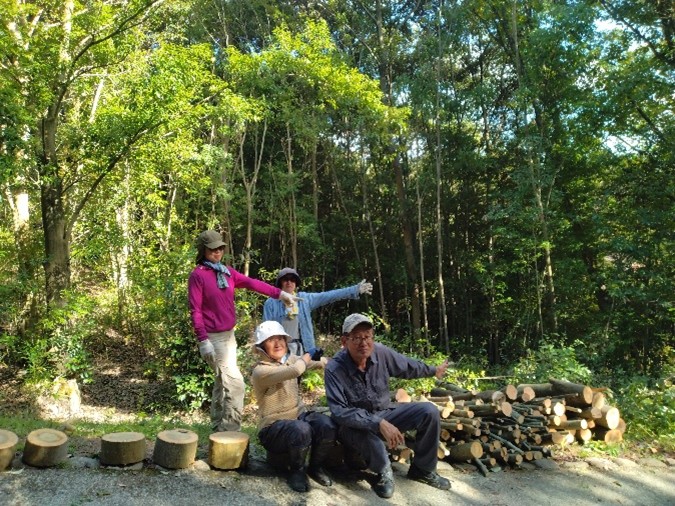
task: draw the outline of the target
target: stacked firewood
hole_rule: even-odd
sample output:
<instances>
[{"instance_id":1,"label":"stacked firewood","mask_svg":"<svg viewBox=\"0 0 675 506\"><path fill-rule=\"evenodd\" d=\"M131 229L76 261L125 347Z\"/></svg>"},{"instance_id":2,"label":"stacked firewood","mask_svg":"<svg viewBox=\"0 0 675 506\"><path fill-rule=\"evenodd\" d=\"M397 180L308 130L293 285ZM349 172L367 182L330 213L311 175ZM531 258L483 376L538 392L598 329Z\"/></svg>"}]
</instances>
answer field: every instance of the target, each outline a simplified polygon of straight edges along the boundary
<instances>
[{"instance_id":1,"label":"stacked firewood","mask_svg":"<svg viewBox=\"0 0 675 506\"><path fill-rule=\"evenodd\" d=\"M429 394L413 400L434 403L438 407L441 418L441 432L438 451L438 458L456 463L469 462L477 466L482 473L498 470L507 465L519 467L523 462L550 457L552 446L599 439L609 443L621 442L625 426L618 409L607 404L603 388L596 388L551 378L548 383L535 384L507 385L498 390L467 390L445 382ZM407 446L392 452L393 458L403 462L413 454L408 447L415 447L412 439ZM401 388L394 395L396 402L409 402L413 399Z\"/></svg>"}]
</instances>

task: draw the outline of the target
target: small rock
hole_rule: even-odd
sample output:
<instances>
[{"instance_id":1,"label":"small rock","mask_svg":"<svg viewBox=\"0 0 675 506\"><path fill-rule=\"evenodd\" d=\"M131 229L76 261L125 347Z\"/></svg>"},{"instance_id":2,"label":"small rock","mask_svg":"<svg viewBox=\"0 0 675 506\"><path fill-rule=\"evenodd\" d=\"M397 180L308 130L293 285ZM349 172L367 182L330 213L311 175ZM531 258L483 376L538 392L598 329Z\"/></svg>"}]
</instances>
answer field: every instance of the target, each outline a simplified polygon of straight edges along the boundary
<instances>
[{"instance_id":1,"label":"small rock","mask_svg":"<svg viewBox=\"0 0 675 506\"><path fill-rule=\"evenodd\" d=\"M671 458L667 457L666 456L665 461L668 466L675 467L675 458Z\"/></svg>"},{"instance_id":2,"label":"small rock","mask_svg":"<svg viewBox=\"0 0 675 506\"><path fill-rule=\"evenodd\" d=\"M100 463L98 459L86 457L74 457L66 461L66 466L75 469L97 469L101 467Z\"/></svg>"},{"instance_id":3,"label":"small rock","mask_svg":"<svg viewBox=\"0 0 675 506\"><path fill-rule=\"evenodd\" d=\"M595 468L603 470L615 470L619 467L608 459L596 457L591 457L586 459L589 465Z\"/></svg>"},{"instance_id":4,"label":"small rock","mask_svg":"<svg viewBox=\"0 0 675 506\"><path fill-rule=\"evenodd\" d=\"M27 466L23 463L21 456L17 455L18 456L15 456L11 463L10 468L15 470L19 469L23 469Z\"/></svg>"},{"instance_id":5,"label":"small rock","mask_svg":"<svg viewBox=\"0 0 675 506\"><path fill-rule=\"evenodd\" d=\"M196 460L193 465L192 468L196 471L208 471L211 469L209 465L206 461L202 460Z\"/></svg>"},{"instance_id":6,"label":"small rock","mask_svg":"<svg viewBox=\"0 0 675 506\"><path fill-rule=\"evenodd\" d=\"M101 466L107 469L113 470L128 471L133 471L142 470L144 465L142 461L141 462L134 464L126 466Z\"/></svg>"},{"instance_id":7,"label":"small rock","mask_svg":"<svg viewBox=\"0 0 675 506\"><path fill-rule=\"evenodd\" d=\"M648 457L646 458L640 458L638 461L639 464L645 466L645 467L658 468L664 468L668 466L666 463L660 460L654 458L650 458Z\"/></svg>"},{"instance_id":8,"label":"small rock","mask_svg":"<svg viewBox=\"0 0 675 506\"><path fill-rule=\"evenodd\" d=\"M538 459L533 462L536 467L540 469L547 470L555 470L559 469L559 467L557 463L553 460L549 459Z\"/></svg>"}]
</instances>

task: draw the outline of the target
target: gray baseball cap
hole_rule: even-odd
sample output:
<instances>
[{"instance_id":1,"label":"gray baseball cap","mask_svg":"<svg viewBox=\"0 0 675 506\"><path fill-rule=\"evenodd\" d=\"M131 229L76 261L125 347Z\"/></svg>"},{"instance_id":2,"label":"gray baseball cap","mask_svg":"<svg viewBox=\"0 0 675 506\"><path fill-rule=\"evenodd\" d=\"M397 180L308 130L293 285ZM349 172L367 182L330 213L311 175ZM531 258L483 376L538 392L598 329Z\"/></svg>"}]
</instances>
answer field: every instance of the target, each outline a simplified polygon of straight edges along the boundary
<instances>
[{"instance_id":1,"label":"gray baseball cap","mask_svg":"<svg viewBox=\"0 0 675 506\"><path fill-rule=\"evenodd\" d=\"M223 241L220 233L214 230L207 230L198 235L197 242L197 247L201 248L205 247L211 249L215 249L227 245Z\"/></svg>"},{"instance_id":2,"label":"gray baseball cap","mask_svg":"<svg viewBox=\"0 0 675 506\"><path fill-rule=\"evenodd\" d=\"M363 323L367 323L370 327L374 327L372 320L368 317L362 314L357 313L353 313L346 317L343 324L342 331L343 334L347 334L351 332L356 326Z\"/></svg>"}]
</instances>

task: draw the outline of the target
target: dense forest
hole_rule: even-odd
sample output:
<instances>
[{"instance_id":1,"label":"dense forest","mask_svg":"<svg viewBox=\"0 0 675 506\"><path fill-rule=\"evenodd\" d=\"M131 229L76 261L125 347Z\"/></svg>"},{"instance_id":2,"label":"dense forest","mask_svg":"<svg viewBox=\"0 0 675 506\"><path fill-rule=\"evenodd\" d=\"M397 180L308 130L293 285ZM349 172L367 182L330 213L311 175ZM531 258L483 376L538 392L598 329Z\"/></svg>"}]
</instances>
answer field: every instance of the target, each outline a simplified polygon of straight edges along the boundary
<instances>
[{"instance_id":1,"label":"dense forest","mask_svg":"<svg viewBox=\"0 0 675 506\"><path fill-rule=\"evenodd\" d=\"M400 350L426 358L442 355L500 374L543 356L604 378L638 376L657 379L673 375L675 248L675 9L669 0L583 0L391 0L210 0L0 0L0 360L28 371L27 379L62 376L88 381L92 346L114 335L142 343L148 354L148 374L173 378L180 400L203 400L200 362L189 323L185 282L195 260L194 237L209 227L223 232L228 262L242 272L271 282L281 266L298 268L306 290L321 291L368 279L375 287L371 297L317 311L314 319L320 334L338 335L341 320L352 310L367 312L379 321L379 332ZM262 297L240 290L238 340L245 344L261 316Z\"/></svg>"}]
</instances>

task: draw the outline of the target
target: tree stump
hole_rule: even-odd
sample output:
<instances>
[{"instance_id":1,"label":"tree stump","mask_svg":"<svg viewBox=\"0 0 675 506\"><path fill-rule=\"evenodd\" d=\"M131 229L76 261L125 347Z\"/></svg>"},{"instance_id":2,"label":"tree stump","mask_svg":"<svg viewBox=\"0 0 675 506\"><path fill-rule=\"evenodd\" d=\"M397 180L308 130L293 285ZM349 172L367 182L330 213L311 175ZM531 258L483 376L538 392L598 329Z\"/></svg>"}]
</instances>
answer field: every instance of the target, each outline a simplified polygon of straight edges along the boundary
<instances>
[{"instance_id":1,"label":"tree stump","mask_svg":"<svg viewBox=\"0 0 675 506\"><path fill-rule=\"evenodd\" d=\"M134 432L118 432L104 435L101 439L101 449L99 455L100 462L104 465L124 465L135 464L142 461L145 457L146 449L146 442L145 437L142 433Z\"/></svg>"},{"instance_id":2,"label":"tree stump","mask_svg":"<svg viewBox=\"0 0 675 506\"><path fill-rule=\"evenodd\" d=\"M198 440L197 434L189 430L183 429L175 429L173 430L166 430L159 433L155 442L153 457L154 463L169 469L182 469L187 468L193 464L196 455Z\"/></svg>"},{"instance_id":3,"label":"tree stump","mask_svg":"<svg viewBox=\"0 0 675 506\"><path fill-rule=\"evenodd\" d=\"M18 444L18 439L17 435L10 431L0 429L0 471L2 471L8 467L11 463L15 454L16 448Z\"/></svg>"},{"instance_id":4,"label":"tree stump","mask_svg":"<svg viewBox=\"0 0 675 506\"><path fill-rule=\"evenodd\" d=\"M248 461L249 437L246 433L231 431L212 433L209 437L209 455L208 460L210 465L215 468L226 470L242 468L246 467Z\"/></svg>"},{"instance_id":5,"label":"tree stump","mask_svg":"<svg viewBox=\"0 0 675 506\"><path fill-rule=\"evenodd\" d=\"M64 461L67 457L68 445L68 437L63 432L52 429L45 428L35 430L28 434L25 445L22 459L25 464L36 467L49 467L57 465Z\"/></svg>"}]
</instances>

